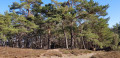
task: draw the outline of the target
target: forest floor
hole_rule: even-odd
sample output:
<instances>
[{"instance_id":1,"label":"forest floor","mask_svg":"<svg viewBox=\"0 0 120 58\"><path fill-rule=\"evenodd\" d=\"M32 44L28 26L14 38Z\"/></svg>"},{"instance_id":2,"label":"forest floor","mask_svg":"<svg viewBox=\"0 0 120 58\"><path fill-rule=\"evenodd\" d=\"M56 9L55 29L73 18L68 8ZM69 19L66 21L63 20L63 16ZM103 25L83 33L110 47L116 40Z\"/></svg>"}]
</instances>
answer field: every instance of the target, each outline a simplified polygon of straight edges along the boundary
<instances>
[{"instance_id":1,"label":"forest floor","mask_svg":"<svg viewBox=\"0 0 120 58\"><path fill-rule=\"evenodd\" d=\"M85 50L79 49L81 50L77 49L72 50L60 49L51 49L47 50L39 49L22 49L18 48L4 47L0 47L0 58L115 58L120 57L120 52L116 51L107 52L101 51L95 51Z\"/></svg>"}]
</instances>

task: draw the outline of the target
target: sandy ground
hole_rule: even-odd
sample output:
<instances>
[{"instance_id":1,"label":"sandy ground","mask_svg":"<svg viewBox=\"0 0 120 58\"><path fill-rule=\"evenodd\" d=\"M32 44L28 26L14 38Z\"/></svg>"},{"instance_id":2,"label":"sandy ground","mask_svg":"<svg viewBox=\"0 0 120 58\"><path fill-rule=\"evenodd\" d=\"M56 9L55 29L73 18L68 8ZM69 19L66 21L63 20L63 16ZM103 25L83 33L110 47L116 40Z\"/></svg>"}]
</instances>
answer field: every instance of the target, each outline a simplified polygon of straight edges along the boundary
<instances>
[{"instance_id":1,"label":"sandy ground","mask_svg":"<svg viewBox=\"0 0 120 58\"><path fill-rule=\"evenodd\" d=\"M87 53L89 54L77 55L79 56L71 55L63 55L62 57L52 56L51 57L41 56L41 58L89 58L94 55L96 54L93 53ZM38 58L39 58L39 57L38 56Z\"/></svg>"},{"instance_id":2,"label":"sandy ground","mask_svg":"<svg viewBox=\"0 0 120 58\"><path fill-rule=\"evenodd\" d=\"M97 53L90 53L78 55L78 56L66 54L62 54L63 53L58 50L60 49L55 49L51 50L47 50L46 54L47 53L54 51L61 53L62 55L62 57L53 56L49 57L43 56L44 54L44 52L41 56L41 58L90 58L92 56L96 54ZM39 58L39 57L38 56L38 58Z\"/></svg>"}]
</instances>

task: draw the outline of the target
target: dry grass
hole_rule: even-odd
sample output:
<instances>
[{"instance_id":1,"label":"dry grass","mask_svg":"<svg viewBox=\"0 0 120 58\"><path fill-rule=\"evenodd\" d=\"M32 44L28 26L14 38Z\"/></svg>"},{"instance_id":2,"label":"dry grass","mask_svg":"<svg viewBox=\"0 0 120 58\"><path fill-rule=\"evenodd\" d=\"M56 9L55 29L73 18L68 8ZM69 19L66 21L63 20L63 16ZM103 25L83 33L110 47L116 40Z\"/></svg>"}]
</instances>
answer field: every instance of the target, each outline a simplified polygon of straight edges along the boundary
<instances>
[{"instance_id":1,"label":"dry grass","mask_svg":"<svg viewBox=\"0 0 120 58\"><path fill-rule=\"evenodd\" d=\"M103 54L98 54L91 57L92 58L120 58L120 51L109 51L111 52L107 52Z\"/></svg>"},{"instance_id":2,"label":"dry grass","mask_svg":"<svg viewBox=\"0 0 120 58\"><path fill-rule=\"evenodd\" d=\"M76 55L76 56L80 54L91 53L93 51L88 50L76 49L70 50L64 49L60 49L60 51L64 54L71 54Z\"/></svg>"},{"instance_id":3,"label":"dry grass","mask_svg":"<svg viewBox=\"0 0 120 58\"><path fill-rule=\"evenodd\" d=\"M19 58L30 57L28 58L33 57L40 57L41 54L45 52L45 50L41 50L31 49L24 49L16 48L4 47L0 47L0 57L7 58Z\"/></svg>"},{"instance_id":4,"label":"dry grass","mask_svg":"<svg viewBox=\"0 0 120 58\"><path fill-rule=\"evenodd\" d=\"M40 58L41 56L45 57L49 57L54 56L60 58L61 58L65 57L66 54L66 57L71 57L74 58L71 56L77 57L78 55L78 58L81 57L88 57L86 56L90 54L91 55L91 53L98 53L99 51L98 52L96 51L93 52L93 51L81 49L75 49L71 50L63 49L51 49L47 50L37 49L26 49L16 48L4 47L0 47L0 58ZM116 51L111 51L113 52L105 52L105 56L102 52L99 52L103 54L101 55L102 54L97 54L97 55L90 57L92 56L89 57L94 58L117 58L118 57L119 58L120 56L120 52Z\"/></svg>"}]
</instances>

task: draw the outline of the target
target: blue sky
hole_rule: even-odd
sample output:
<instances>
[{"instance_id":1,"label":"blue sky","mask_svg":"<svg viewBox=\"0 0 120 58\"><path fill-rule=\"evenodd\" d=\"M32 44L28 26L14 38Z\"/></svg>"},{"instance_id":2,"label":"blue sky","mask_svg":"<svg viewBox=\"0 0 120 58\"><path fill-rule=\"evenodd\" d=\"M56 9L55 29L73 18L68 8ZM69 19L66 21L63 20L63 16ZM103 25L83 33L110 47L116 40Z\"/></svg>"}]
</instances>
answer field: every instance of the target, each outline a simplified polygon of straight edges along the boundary
<instances>
[{"instance_id":1,"label":"blue sky","mask_svg":"<svg viewBox=\"0 0 120 58\"><path fill-rule=\"evenodd\" d=\"M117 23L119 23L120 21L120 0L93 0L95 1L102 5L110 4L108 5L110 6L107 11L108 12L108 16L106 17L110 17L110 19L108 23L109 25L109 27L111 27ZM4 14L5 11L9 10L8 5L11 5L13 1L14 2L16 2L14 1L19 2L19 0L2 0L0 3L0 14ZM51 0L42 0L45 4L50 3ZM57 0L60 2L67 1L65 0Z\"/></svg>"}]
</instances>

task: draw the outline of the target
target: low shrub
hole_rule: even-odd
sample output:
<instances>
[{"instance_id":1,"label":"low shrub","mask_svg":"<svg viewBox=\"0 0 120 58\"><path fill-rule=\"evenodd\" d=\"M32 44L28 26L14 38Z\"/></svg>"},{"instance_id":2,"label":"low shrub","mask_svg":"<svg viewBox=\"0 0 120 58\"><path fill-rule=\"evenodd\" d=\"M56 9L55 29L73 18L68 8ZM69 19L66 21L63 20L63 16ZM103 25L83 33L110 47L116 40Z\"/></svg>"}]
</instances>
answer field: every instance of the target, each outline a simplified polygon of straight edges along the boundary
<instances>
[{"instance_id":1,"label":"low shrub","mask_svg":"<svg viewBox=\"0 0 120 58\"><path fill-rule=\"evenodd\" d=\"M44 56L50 56L48 57L52 56L55 56L62 57L62 54L59 52L55 51L51 51L46 53L45 52Z\"/></svg>"}]
</instances>

